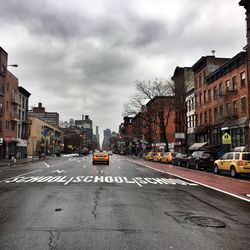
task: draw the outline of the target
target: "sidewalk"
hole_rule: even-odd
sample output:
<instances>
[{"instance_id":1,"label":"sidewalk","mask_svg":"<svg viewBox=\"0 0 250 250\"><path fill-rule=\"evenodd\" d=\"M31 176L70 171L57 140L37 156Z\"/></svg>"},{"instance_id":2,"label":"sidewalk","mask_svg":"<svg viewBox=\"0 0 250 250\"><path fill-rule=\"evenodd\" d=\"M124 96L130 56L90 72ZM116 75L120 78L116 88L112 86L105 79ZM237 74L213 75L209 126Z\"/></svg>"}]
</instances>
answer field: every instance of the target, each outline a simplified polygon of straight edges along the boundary
<instances>
[{"instance_id":1,"label":"sidewalk","mask_svg":"<svg viewBox=\"0 0 250 250\"><path fill-rule=\"evenodd\" d=\"M33 158L16 159L15 163L14 160L10 159L1 159L0 162L0 168L3 167L14 165L14 166L17 165L28 163L40 161L43 161L44 159L45 158L40 158L40 160L38 156ZM50 156L47 156L46 159L47 160L51 158Z\"/></svg>"}]
</instances>

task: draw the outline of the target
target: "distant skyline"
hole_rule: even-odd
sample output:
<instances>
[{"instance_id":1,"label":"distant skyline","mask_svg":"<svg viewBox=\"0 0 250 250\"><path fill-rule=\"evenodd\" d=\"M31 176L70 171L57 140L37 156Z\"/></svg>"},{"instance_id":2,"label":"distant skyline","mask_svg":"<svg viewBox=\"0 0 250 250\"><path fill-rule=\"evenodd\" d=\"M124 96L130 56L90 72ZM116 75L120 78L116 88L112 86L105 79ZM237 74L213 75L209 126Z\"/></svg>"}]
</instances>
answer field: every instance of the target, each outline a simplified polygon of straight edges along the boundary
<instances>
[{"instance_id":1,"label":"distant skyline","mask_svg":"<svg viewBox=\"0 0 250 250\"><path fill-rule=\"evenodd\" d=\"M94 126L99 125L101 138L103 138L103 131L107 128L117 132L122 119L123 105L134 91L135 80L145 80L159 77L170 78L176 66L184 67L191 66L202 56L211 55L211 51L215 49L215 57L232 57L242 50L246 43L246 33L245 12L244 8L238 5L239 0L208 0L154 0L96 0L88 1L84 0L58 1L46 0L42 1L34 0L9 0L1 2L0 15L1 29L0 46L9 53L9 64L18 63L19 68L8 68L19 80L19 85L31 92L30 106L36 106L41 101L48 112L59 112L60 120L67 121L71 118L76 119L81 119L82 114L88 114L93 121Z\"/></svg>"}]
</instances>

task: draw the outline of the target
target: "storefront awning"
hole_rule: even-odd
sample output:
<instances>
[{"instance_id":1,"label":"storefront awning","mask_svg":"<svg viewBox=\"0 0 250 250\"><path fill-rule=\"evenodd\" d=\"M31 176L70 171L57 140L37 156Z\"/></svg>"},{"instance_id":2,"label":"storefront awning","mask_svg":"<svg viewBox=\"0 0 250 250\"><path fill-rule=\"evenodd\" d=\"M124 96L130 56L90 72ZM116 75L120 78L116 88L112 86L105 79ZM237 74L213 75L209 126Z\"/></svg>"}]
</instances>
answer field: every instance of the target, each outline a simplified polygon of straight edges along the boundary
<instances>
[{"instance_id":1,"label":"storefront awning","mask_svg":"<svg viewBox=\"0 0 250 250\"><path fill-rule=\"evenodd\" d=\"M17 147L27 147L27 140L25 140L17 138Z\"/></svg>"},{"instance_id":2,"label":"storefront awning","mask_svg":"<svg viewBox=\"0 0 250 250\"><path fill-rule=\"evenodd\" d=\"M209 142L204 142L200 143L195 143L189 147L189 150L198 150L202 147L204 146Z\"/></svg>"}]
</instances>

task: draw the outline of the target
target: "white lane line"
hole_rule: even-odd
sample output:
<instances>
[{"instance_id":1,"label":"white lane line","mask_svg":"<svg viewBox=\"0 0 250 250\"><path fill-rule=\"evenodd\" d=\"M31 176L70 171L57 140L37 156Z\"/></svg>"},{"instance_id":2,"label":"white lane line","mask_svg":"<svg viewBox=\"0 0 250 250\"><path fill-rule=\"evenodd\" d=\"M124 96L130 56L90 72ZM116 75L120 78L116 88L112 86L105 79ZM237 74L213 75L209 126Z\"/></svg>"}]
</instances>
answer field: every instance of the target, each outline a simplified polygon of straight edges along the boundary
<instances>
[{"instance_id":1,"label":"white lane line","mask_svg":"<svg viewBox=\"0 0 250 250\"><path fill-rule=\"evenodd\" d=\"M154 168L145 164L140 163L132 161L127 159L127 161L143 166L144 166L153 170L164 173L175 176L179 178L181 178L200 185L206 187L229 195L240 199L245 201L250 202L250 199L248 199L231 193L226 191L224 191L220 189L210 186L188 178L180 176L181 175L174 174L160 170ZM248 197L250 198L250 196Z\"/></svg>"},{"instance_id":2,"label":"white lane line","mask_svg":"<svg viewBox=\"0 0 250 250\"><path fill-rule=\"evenodd\" d=\"M32 173L39 171L41 171L41 169L36 170L32 171L31 171L27 173L19 175L12 177L10 177L4 180L0 181L0 183L4 182L10 179L19 177Z\"/></svg>"},{"instance_id":3,"label":"white lane line","mask_svg":"<svg viewBox=\"0 0 250 250\"><path fill-rule=\"evenodd\" d=\"M117 168L121 169L122 168L118 165L117 164Z\"/></svg>"},{"instance_id":4,"label":"white lane line","mask_svg":"<svg viewBox=\"0 0 250 250\"><path fill-rule=\"evenodd\" d=\"M83 168L86 168L88 166L84 165Z\"/></svg>"},{"instance_id":5,"label":"white lane line","mask_svg":"<svg viewBox=\"0 0 250 250\"><path fill-rule=\"evenodd\" d=\"M45 162L43 162L49 169L50 167L50 165Z\"/></svg>"}]
</instances>

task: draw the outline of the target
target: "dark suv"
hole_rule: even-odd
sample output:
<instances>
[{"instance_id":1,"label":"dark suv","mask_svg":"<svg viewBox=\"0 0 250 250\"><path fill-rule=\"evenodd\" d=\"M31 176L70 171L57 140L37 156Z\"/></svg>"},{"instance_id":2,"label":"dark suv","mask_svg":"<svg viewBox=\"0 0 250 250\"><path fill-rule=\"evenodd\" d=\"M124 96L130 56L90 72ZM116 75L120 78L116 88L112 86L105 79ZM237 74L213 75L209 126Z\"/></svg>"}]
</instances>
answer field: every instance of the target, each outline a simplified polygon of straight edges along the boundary
<instances>
[{"instance_id":1,"label":"dark suv","mask_svg":"<svg viewBox=\"0 0 250 250\"><path fill-rule=\"evenodd\" d=\"M193 167L197 170L201 169L201 168L205 169L212 168L213 166L214 160L215 160L213 156L209 153L205 151L195 151L191 154L192 155L188 157L187 162L187 167Z\"/></svg>"}]
</instances>

